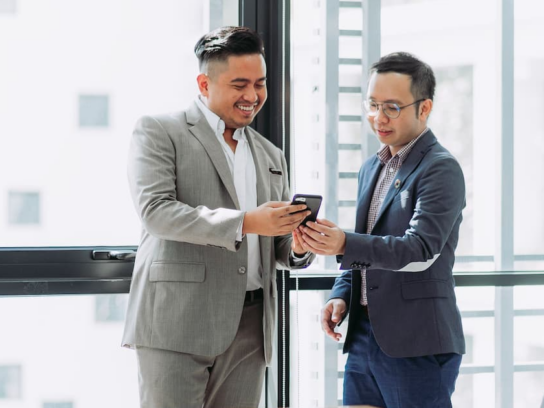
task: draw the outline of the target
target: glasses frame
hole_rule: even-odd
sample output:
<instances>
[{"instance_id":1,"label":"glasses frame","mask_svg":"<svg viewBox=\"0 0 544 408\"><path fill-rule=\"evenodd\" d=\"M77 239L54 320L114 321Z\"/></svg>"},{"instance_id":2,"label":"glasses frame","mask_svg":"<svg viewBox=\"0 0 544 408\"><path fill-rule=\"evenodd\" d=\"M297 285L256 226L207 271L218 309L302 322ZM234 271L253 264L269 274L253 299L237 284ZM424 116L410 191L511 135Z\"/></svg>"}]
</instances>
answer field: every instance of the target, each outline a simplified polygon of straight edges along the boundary
<instances>
[{"instance_id":1,"label":"glasses frame","mask_svg":"<svg viewBox=\"0 0 544 408\"><path fill-rule=\"evenodd\" d=\"M401 113L402 109L408 107L426 100L428 98L424 98L415 101L409 104L402 106L397 105L399 104L388 102L383 102L379 103L374 101L365 100L363 103L363 108L366 112L367 116L374 117L378 116L380 109L384 115L391 119L395 119L399 117ZM385 103L396 106L397 116L392 116L385 111L379 106L383 106ZM376 112L370 112L370 104L371 102L377 105L377 109Z\"/></svg>"}]
</instances>

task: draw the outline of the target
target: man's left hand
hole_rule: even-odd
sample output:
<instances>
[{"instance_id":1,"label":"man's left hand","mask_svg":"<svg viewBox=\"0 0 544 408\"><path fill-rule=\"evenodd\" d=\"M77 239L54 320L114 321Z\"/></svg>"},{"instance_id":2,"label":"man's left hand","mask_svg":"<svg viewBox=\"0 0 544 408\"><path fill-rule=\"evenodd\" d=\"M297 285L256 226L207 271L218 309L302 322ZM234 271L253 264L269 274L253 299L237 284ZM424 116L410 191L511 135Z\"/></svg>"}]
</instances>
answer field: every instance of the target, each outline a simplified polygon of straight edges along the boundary
<instances>
[{"instance_id":1,"label":"man's left hand","mask_svg":"<svg viewBox=\"0 0 544 408\"><path fill-rule=\"evenodd\" d=\"M301 245L303 244L302 237L302 232L299 230L303 227L299 226L297 229L293 230L292 235L292 243L291 248L296 255L300 257L303 257L308 251Z\"/></svg>"},{"instance_id":2,"label":"man's left hand","mask_svg":"<svg viewBox=\"0 0 544 408\"><path fill-rule=\"evenodd\" d=\"M306 251L310 251L316 254L323 255L343 255L345 251L346 237L344 231L333 223L325 219L318 219L317 222L308 222L306 227L299 227L299 230L302 230L302 248Z\"/></svg>"}]
</instances>

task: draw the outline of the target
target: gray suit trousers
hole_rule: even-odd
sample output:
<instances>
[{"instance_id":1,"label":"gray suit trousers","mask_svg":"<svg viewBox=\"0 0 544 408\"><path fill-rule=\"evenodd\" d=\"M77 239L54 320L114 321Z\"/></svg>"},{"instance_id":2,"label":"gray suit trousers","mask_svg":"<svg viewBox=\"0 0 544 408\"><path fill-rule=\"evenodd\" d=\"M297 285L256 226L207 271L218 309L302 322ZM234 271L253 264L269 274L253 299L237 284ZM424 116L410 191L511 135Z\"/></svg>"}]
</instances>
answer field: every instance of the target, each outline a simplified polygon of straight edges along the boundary
<instances>
[{"instance_id":1,"label":"gray suit trousers","mask_svg":"<svg viewBox=\"0 0 544 408\"><path fill-rule=\"evenodd\" d=\"M196 355L137 346L136 350L138 359L141 408L256 408L259 404L266 365L263 344L263 304L261 299L250 303L246 301L235 340L223 354L213 357Z\"/></svg>"}]
</instances>

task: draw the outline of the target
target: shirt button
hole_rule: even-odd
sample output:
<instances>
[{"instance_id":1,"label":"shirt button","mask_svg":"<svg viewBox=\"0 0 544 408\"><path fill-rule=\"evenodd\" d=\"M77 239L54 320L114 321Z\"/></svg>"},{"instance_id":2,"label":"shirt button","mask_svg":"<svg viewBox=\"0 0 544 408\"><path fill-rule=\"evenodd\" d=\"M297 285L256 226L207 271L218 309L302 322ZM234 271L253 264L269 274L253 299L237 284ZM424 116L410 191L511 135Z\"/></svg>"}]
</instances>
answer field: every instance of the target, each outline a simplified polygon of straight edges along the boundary
<instances>
[{"instance_id":1,"label":"shirt button","mask_svg":"<svg viewBox=\"0 0 544 408\"><path fill-rule=\"evenodd\" d=\"M246 272L246 268L245 267L241 267L238 269L238 273L243 274Z\"/></svg>"},{"instance_id":2,"label":"shirt button","mask_svg":"<svg viewBox=\"0 0 544 408\"><path fill-rule=\"evenodd\" d=\"M393 168L389 168L389 172L392 173L394 172L394 169Z\"/></svg>"}]
</instances>

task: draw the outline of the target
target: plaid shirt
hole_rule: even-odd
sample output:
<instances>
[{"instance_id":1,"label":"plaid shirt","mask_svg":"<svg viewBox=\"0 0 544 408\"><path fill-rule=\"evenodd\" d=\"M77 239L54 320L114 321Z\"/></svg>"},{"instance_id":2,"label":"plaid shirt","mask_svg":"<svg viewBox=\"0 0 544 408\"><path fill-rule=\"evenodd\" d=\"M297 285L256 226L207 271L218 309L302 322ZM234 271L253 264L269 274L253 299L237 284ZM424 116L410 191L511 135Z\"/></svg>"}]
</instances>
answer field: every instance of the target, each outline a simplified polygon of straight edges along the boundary
<instances>
[{"instance_id":1,"label":"plaid shirt","mask_svg":"<svg viewBox=\"0 0 544 408\"><path fill-rule=\"evenodd\" d=\"M377 155L383 166L375 188L373 194L367 219L367 224L366 233L370 234L374 226L384 200L390 188L392 182L403 163L411 151L416 142L428 131L427 127L423 132L400 150L392 157L389 146L385 146L378 151ZM366 266L361 271L361 298L360 303L365 306L368 305L366 281Z\"/></svg>"}]
</instances>

